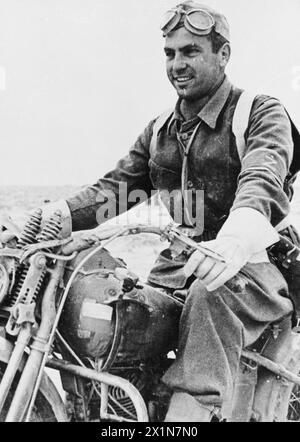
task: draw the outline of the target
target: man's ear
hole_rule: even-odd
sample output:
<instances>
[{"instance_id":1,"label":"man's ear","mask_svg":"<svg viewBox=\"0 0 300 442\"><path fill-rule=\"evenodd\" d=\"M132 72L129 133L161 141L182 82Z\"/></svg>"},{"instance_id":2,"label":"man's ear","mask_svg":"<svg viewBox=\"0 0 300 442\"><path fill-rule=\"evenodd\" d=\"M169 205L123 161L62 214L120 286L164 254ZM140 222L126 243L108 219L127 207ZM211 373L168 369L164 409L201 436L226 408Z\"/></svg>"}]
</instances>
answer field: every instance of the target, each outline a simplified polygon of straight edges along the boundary
<instances>
[{"instance_id":1,"label":"man's ear","mask_svg":"<svg viewBox=\"0 0 300 442\"><path fill-rule=\"evenodd\" d=\"M231 54L231 48L229 43L225 43L220 49L219 51L220 67L221 67L225 68L227 64L229 61Z\"/></svg>"}]
</instances>

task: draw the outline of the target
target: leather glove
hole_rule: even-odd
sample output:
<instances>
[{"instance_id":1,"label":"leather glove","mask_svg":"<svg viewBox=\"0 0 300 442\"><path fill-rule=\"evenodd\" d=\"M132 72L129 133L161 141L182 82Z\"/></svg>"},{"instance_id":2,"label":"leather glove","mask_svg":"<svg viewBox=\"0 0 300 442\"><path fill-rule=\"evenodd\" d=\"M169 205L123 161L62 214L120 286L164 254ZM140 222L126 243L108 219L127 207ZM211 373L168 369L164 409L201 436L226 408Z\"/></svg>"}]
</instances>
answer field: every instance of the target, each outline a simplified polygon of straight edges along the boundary
<instances>
[{"instance_id":1,"label":"leather glove","mask_svg":"<svg viewBox=\"0 0 300 442\"><path fill-rule=\"evenodd\" d=\"M259 212L250 208L239 208L232 212L224 224L215 240L202 243L202 245L220 255L220 261L210 257L198 251L196 251L192 254L184 268L185 273L187 277L193 274L202 281L208 291L214 291L223 285L238 273L243 266L248 262L268 262L268 257L265 249L280 240L277 232L266 218Z\"/></svg>"},{"instance_id":2,"label":"leather glove","mask_svg":"<svg viewBox=\"0 0 300 442\"><path fill-rule=\"evenodd\" d=\"M0 213L0 242L2 246L8 243L12 240L16 240L19 236L21 232L25 222L26 215L23 213L17 215L8 213L4 211Z\"/></svg>"}]
</instances>

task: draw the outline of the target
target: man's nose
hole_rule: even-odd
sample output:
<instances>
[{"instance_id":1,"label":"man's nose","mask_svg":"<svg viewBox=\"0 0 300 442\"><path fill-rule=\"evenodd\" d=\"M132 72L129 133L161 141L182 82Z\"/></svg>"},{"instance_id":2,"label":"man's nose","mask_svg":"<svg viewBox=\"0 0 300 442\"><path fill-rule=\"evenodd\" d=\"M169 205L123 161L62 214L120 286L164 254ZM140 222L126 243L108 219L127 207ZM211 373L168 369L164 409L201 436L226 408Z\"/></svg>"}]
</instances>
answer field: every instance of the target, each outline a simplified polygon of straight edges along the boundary
<instances>
[{"instance_id":1,"label":"man's nose","mask_svg":"<svg viewBox=\"0 0 300 442\"><path fill-rule=\"evenodd\" d=\"M176 72L180 72L184 70L185 70L186 66L187 66L186 62L181 54L176 54L173 61L173 71Z\"/></svg>"}]
</instances>

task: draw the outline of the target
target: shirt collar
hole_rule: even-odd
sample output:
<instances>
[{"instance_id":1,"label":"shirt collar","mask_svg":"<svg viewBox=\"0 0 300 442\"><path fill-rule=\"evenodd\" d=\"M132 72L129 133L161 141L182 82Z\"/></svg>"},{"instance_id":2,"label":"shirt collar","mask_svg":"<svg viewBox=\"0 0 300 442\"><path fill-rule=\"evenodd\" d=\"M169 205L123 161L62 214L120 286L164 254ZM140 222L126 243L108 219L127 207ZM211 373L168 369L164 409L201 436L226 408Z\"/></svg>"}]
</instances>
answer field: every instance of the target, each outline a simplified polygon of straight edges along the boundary
<instances>
[{"instance_id":1,"label":"shirt collar","mask_svg":"<svg viewBox=\"0 0 300 442\"><path fill-rule=\"evenodd\" d=\"M217 120L219 115L223 108L228 98L231 91L232 86L226 75L224 80L220 86L214 94L198 114L198 117L206 123L210 128L215 129ZM169 122L168 127L168 133L170 133L172 123L176 120L183 120L182 116L180 112L180 99L176 105L172 117Z\"/></svg>"}]
</instances>

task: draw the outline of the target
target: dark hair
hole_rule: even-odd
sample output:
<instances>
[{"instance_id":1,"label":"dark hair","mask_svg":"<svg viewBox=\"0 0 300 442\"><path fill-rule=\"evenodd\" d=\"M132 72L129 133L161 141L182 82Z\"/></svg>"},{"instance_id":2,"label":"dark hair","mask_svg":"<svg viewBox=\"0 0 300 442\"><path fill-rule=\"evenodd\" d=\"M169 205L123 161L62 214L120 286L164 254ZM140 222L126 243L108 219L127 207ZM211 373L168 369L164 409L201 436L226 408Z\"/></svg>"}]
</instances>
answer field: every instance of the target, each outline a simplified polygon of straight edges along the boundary
<instances>
[{"instance_id":1,"label":"dark hair","mask_svg":"<svg viewBox=\"0 0 300 442\"><path fill-rule=\"evenodd\" d=\"M207 38L211 41L212 45L212 50L214 53L218 53L221 48L225 43L229 43L227 39L226 39L221 35L214 30L216 29L212 29L212 30L208 36L207 34Z\"/></svg>"}]
</instances>

